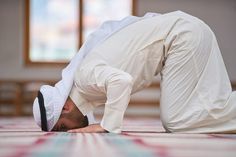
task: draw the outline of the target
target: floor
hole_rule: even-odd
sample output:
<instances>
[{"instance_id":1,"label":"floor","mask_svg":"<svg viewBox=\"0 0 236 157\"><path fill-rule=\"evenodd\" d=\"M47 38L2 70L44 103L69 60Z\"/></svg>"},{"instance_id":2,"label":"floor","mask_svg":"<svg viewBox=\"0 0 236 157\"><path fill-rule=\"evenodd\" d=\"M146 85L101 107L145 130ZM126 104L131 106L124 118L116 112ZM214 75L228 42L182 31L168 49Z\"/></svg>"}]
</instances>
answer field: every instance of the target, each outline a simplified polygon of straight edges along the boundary
<instances>
[{"instance_id":1,"label":"floor","mask_svg":"<svg viewBox=\"0 0 236 157\"><path fill-rule=\"evenodd\" d=\"M126 118L124 122L123 133L121 134L79 134L71 133L41 132L39 128L34 124L33 118L29 117L23 118L0 118L0 157L66 157L135 157L214 157L236 157L236 134L174 134L164 133L164 129L162 128L160 120L156 118Z\"/></svg>"}]
</instances>

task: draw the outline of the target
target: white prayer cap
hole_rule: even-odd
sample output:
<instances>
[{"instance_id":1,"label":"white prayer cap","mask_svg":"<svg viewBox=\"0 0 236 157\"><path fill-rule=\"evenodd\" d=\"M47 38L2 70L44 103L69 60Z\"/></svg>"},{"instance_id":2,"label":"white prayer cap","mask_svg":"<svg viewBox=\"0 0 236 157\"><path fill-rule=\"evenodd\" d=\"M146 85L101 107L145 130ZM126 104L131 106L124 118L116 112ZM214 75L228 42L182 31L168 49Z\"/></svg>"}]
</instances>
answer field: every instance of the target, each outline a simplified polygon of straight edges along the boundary
<instances>
[{"instance_id":1,"label":"white prayer cap","mask_svg":"<svg viewBox=\"0 0 236 157\"><path fill-rule=\"evenodd\" d=\"M58 90L54 87L47 85L43 85L40 89L41 95L42 93L43 100L42 100L45 108L47 128L47 129L43 131L51 131L54 126L57 122L61 114L62 109L66 101L66 99L62 97ZM42 109L40 109L40 106L39 99L42 99L38 94L38 97L34 100L33 107L33 112L34 118L38 126L42 127L43 130L43 125L42 120L43 116Z\"/></svg>"},{"instance_id":2,"label":"white prayer cap","mask_svg":"<svg viewBox=\"0 0 236 157\"><path fill-rule=\"evenodd\" d=\"M60 116L64 105L67 99L67 97L63 96L57 88L47 85L43 85L40 89L38 96L34 101L33 106L33 112L34 118L37 124L37 125L41 127L43 131L51 131L58 120ZM93 124L95 122L94 117L92 112L87 115L87 116L89 123L89 124ZM44 108L46 109L42 109L42 107Z\"/></svg>"}]
</instances>

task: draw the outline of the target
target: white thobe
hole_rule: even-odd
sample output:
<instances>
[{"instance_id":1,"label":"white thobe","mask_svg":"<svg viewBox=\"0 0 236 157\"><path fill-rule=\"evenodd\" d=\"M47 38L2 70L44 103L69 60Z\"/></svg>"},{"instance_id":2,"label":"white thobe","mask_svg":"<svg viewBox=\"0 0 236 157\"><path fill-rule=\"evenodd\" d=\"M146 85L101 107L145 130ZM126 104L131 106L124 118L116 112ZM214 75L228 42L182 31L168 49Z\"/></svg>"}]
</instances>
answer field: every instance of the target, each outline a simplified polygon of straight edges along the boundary
<instances>
[{"instance_id":1,"label":"white thobe","mask_svg":"<svg viewBox=\"0 0 236 157\"><path fill-rule=\"evenodd\" d=\"M232 94L228 77L214 35L205 23L196 18L179 11L148 18L143 18L135 22L124 27L107 38L104 42L92 49L90 54L85 57L75 74L74 85L71 91L70 97L83 114L85 115L94 110L97 106L105 104L105 111L100 125L105 129L111 132L120 133L124 114L130 99L130 95L150 85L154 76L161 72L161 116L163 124L167 131L174 132L216 132L236 130L236 124L232 127L229 126L235 122L235 105L229 102L229 98ZM212 69L217 76L212 79L209 73ZM210 63L215 65L217 69L211 68ZM230 122L228 120L234 116L234 121ZM217 80L213 84L212 80ZM217 122L214 121L217 116ZM232 101L235 101L235 97Z\"/></svg>"}]
</instances>

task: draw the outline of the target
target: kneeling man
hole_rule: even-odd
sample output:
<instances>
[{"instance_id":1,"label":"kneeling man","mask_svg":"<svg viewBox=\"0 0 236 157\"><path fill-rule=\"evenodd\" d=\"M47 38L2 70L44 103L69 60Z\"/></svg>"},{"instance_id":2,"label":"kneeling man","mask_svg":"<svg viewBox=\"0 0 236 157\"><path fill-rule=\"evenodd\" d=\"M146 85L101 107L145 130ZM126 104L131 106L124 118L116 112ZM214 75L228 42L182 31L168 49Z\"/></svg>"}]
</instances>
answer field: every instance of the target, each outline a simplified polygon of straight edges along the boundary
<instances>
[{"instance_id":1,"label":"kneeling man","mask_svg":"<svg viewBox=\"0 0 236 157\"><path fill-rule=\"evenodd\" d=\"M161 99L160 103L161 115L161 120L167 132L198 133L211 133L236 132L236 92L232 92L230 81L214 34L208 26L202 21L197 18L180 11L163 14L150 13L142 17L128 17L120 21L112 21L104 23L99 29L90 36L82 47L66 68L62 71L62 80L57 83L54 87L46 85L42 86L33 105L33 112L35 120L40 127L45 131L92 132L107 132L120 133L124 114L132 94L150 85L154 76L160 73L161 77ZM94 124L94 120L92 114L93 110L100 105L105 105L104 115L100 124Z\"/></svg>"}]
</instances>

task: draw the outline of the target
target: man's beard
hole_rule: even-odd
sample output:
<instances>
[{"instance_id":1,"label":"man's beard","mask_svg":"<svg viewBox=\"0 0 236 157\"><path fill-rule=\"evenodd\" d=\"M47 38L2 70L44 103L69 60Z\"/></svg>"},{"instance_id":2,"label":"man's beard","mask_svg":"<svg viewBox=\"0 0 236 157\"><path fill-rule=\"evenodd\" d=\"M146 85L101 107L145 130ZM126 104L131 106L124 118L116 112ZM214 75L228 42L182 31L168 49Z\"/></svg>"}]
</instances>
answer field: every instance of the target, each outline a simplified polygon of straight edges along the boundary
<instances>
[{"instance_id":1,"label":"man's beard","mask_svg":"<svg viewBox=\"0 0 236 157\"><path fill-rule=\"evenodd\" d=\"M88 120L87 116L84 116L77 107L75 107L71 110L70 114L69 112L67 118L74 122L78 125L77 128L80 128L88 126Z\"/></svg>"}]
</instances>

